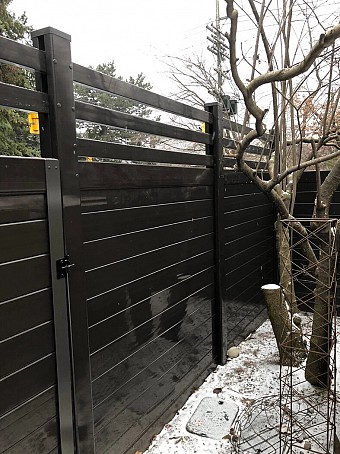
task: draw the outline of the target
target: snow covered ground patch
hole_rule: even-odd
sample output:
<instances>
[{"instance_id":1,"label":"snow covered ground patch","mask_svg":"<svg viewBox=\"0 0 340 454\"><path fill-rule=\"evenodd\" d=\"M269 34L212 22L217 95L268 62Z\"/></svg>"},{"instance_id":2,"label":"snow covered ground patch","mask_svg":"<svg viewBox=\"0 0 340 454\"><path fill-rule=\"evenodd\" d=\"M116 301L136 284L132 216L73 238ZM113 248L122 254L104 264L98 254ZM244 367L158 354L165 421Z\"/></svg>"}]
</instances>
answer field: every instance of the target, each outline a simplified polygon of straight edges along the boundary
<instances>
[{"instance_id":1,"label":"snow covered ground patch","mask_svg":"<svg viewBox=\"0 0 340 454\"><path fill-rule=\"evenodd\" d=\"M236 358L228 359L226 366L218 366L214 372L210 374L201 387L192 394L183 407L153 440L151 445L144 454L225 454L239 452L250 454L262 452L266 454L278 452L277 447L280 423L279 416L280 371L278 351L270 323L266 321L260 328L239 345L240 353ZM218 401L235 404L238 408L236 421L227 417L225 423L225 433L222 439L216 439L205 436L202 428L203 436L191 432L194 413L199 414L201 400L207 402L206 398L212 398ZM302 432L296 431L299 447L297 452L303 454L310 452L309 441ZM240 442L238 435L243 420L244 425L241 439L248 438L247 442ZM303 377L303 369L297 371L296 379L304 381ZM303 387L308 388L309 384L304 382ZM255 438L251 435L255 430ZM251 418L251 424L247 424ZM311 322L306 319L307 324ZM269 442L264 441L269 438Z\"/></svg>"},{"instance_id":2,"label":"snow covered ground patch","mask_svg":"<svg viewBox=\"0 0 340 454\"><path fill-rule=\"evenodd\" d=\"M227 438L220 441L190 433L186 427L188 422L203 398L212 397L221 401L227 401L231 400L236 403L241 411L252 403L254 399L271 394L278 394L279 390L278 374L279 370L279 359L275 341L270 323L267 321L254 333L247 338L240 346L240 355L236 358L228 360L226 366L218 366L197 391L192 394L178 414L165 426L160 434L155 437L151 445L145 454L161 454L165 453L180 454L202 454L209 453L224 454L232 452L232 441L228 439L230 434L230 424L226 421L225 435Z\"/></svg>"}]
</instances>

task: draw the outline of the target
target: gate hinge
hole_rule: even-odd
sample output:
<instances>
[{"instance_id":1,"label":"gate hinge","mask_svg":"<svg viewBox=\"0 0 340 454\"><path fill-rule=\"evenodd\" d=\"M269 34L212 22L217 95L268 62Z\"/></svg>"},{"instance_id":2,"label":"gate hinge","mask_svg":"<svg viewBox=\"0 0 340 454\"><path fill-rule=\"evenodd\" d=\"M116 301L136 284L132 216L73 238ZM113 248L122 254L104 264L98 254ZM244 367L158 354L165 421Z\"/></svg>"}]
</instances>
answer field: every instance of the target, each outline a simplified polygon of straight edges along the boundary
<instances>
[{"instance_id":1,"label":"gate hinge","mask_svg":"<svg viewBox=\"0 0 340 454\"><path fill-rule=\"evenodd\" d=\"M73 264L71 264L69 259L69 255L66 255L62 258L57 260L56 263L57 279L65 278L66 276L69 272L71 267L75 265Z\"/></svg>"}]
</instances>

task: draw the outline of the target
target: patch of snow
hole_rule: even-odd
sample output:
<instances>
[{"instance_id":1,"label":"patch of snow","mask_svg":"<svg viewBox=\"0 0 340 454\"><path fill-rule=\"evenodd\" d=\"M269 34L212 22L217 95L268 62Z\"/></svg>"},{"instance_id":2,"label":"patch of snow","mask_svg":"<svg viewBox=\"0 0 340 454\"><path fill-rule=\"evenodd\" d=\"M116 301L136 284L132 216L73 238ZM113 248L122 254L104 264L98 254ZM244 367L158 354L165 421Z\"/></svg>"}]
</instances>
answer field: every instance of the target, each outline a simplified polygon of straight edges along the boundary
<instances>
[{"instance_id":1,"label":"patch of snow","mask_svg":"<svg viewBox=\"0 0 340 454\"><path fill-rule=\"evenodd\" d=\"M226 366L219 366L212 372L199 389L194 392L176 415L153 440L145 454L226 454L240 452L249 454L259 452L253 449L238 451L232 436L234 429L225 424L225 438L220 440L201 436L188 432L186 426L202 400L206 398L213 398L223 401L233 401L239 408L239 415L247 415L248 410L255 411L262 406L257 421L259 433L266 426L268 435L274 431L276 435L279 431L279 420L269 415L265 420L263 414L263 406L278 406L278 402L280 390L280 375L279 357L275 339L270 323L268 319L261 327L238 346L240 353L238 357L228 360ZM304 393L314 389L304 379L303 367L294 373L294 381L299 382L299 392ZM302 433L298 433L297 436L301 442L301 449L297 452L307 453L308 439L307 445ZM270 420L270 424L264 424Z\"/></svg>"},{"instance_id":2,"label":"patch of snow","mask_svg":"<svg viewBox=\"0 0 340 454\"><path fill-rule=\"evenodd\" d=\"M266 284L261 287L262 290L275 290L280 289L280 286L276 284Z\"/></svg>"}]
</instances>

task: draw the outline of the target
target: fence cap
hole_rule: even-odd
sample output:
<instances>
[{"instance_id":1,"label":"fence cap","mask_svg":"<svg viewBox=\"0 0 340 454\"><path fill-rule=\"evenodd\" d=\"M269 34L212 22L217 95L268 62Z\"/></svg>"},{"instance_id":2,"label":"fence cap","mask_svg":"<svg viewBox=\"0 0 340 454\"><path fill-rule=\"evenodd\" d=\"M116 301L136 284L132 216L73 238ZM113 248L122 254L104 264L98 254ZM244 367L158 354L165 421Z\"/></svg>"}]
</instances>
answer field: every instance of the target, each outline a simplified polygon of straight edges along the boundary
<instances>
[{"instance_id":1,"label":"fence cap","mask_svg":"<svg viewBox=\"0 0 340 454\"><path fill-rule=\"evenodd\" d=\"M56 35L65 39L69 41L71 41L71 35L49 26L38 30L34 30L31 34L32 39L33 38L38 37L44 35L51 34Z\"/></svg>"}]
</instances>

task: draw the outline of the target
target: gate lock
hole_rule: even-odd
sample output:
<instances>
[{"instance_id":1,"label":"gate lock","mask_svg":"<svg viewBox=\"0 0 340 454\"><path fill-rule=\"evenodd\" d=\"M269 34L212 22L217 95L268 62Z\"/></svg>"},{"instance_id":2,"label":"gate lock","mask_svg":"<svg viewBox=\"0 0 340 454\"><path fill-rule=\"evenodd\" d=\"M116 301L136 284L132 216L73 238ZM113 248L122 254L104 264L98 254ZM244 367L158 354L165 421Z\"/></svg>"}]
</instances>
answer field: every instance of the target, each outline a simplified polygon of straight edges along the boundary
<instances>
[{"instance_id":1,"label":"gate lock","mask_svg":"<svg viewBox=\"0 0 340 454\"><path fill-rule=\"evenodd\" d=\"M69 273L70 269L70 268L74 266L74 264L71 264L69 259L69 255L66 255L62 258L57 260L56 263L57 279L65 278L68 273Z\"/></svg>"}]
</instances>

